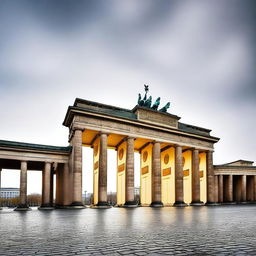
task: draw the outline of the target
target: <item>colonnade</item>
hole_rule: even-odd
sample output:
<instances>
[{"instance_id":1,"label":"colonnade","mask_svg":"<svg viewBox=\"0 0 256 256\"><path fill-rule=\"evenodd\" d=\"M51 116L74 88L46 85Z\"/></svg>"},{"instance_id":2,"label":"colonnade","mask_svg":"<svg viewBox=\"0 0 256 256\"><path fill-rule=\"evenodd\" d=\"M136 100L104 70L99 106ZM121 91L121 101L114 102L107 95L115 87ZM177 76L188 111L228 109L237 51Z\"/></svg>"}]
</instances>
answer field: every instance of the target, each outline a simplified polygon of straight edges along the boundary
<instances>
[{"instance_id":1,"label":"colonnade","mask_svg":"<svg viewBox=\"0 0 256 256\"><path fill-rule=\"evenodd\" d=\"M215 201L219 203L226 203L230 204L235 203L242 203L255 202L256 200L256 176L254 175L242 175L228 174L224 175L220 174L222 175L215 175Z\"/></svg>"},{"instance_id":2,"label":"colonnade","mask_svg":"<svg viewBox=\"0 0 256 256\"><path fill-rule=\"evenodd\" d=\"M53 209L53 195L54 174L52 166L52 163L48 162L44 162L44 168L42 171L42 201L41 205L38 209ZM30 209L28 205L27 198L27 179L28 161L20 161L20 198L19 203L15 210L19 210L21 211ZM0 170L0 188L1 186L1 168Z\"/></svg>"},{"instance_id":3,"label":"colonnade","mask_svg":"<svg viewBox=\"0 0 256 256\"><path fill-rule=\"evenodd\" d=\"M168 204L176 206L195 205L213 205L217 203L226 203L256 201L256 176L250 175L215 175L214 172L212 151L201 150L198 148L190 148L179 145L171 145L157 141L148 141L140 148L141 168L140 172L141 182L141 192L140 196L142 205L146 205L154 207L160 207ZM71 207L76 208L80 208L84 207L82 197L82 142L83 130L76 129L73 134L70 141L72 148L68 162L56 165L52 162L44 162L42 173L42 202L39 209L53 209L54 174L56 174L56 195L55 206L67 208ZM120 141L116 146L117 156L117 169L118 205L125 207L137 207L137 202L135 201L134 186L134 163L135 143L137 138L127 136ZM93 151L93 206L101 208L108 207L107 192L107 163L108 133L97 133L91 144ZM24 210L29 209L27 202L27 179L28 161L20 161L20 202L16 210ZM204 200L202 200L202 178L205 179L205 187L203 193L205 193ZM168 194L172 193L172 199L163 200L163 193ZM204 155L204 168L200 162L202 154ZM171 177L163 187L163 181L167 177ZM184 163L186 156L189 156L187 163ZM1 169L0 171L0 187L1 185ZM172 191L169 192L170 186Z\"/></svg>"},{"instance_id":4,"label":"colonnade","mask_svg":"<svg viewBox=\"0 0 256 256\"><path fill-rule=\"evenodd\" d=\"M99 133L91 144L94 150L94 193L93 204L97 207L108 207L107 196L107 160L108 134L104 133ZM73 169L72 196L72 201L71 205L76 206L82 206L82 130L75 130L72 138L70 142L73 148L71 159L71 168ZM123 206L132 207L136 204L134 197L134 142L136 138L130 137L126 137L117 147L117 152L122 143L125 143L125 163L117 167L117 172L125 171L125 190L125 200ZM162 174L161 163L161 142L153 141L148 144L152 144L151 169L147 172L151 172L151 206L161 206L163 205L161 197L161 178ZM181 206L186 205L184 202L184 189L183 180L184 176L183 163L183 148L179 145L169 145L175 148L175 206ZM200 200L200 180L199 157L199 149L195 148L187 149L192 151L192 200L191 204L203 204ZM214 173L212 159L212 151L206 151L207 195L207 204L215 204L214 189ZM141 175L143 175L143 170L141 170Z\"/></svg>"}]
</instances>

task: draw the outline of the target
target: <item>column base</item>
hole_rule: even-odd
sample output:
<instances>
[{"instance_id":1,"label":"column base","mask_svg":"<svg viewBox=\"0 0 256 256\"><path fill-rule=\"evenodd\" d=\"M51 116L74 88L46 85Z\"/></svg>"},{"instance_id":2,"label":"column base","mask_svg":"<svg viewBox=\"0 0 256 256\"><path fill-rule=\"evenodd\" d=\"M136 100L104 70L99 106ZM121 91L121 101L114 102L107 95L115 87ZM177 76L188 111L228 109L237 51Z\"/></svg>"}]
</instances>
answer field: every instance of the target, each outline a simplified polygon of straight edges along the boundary
<instances>
[{"instance_id":1,"label":"column base","mask_svg":"<svg viewBox=\"0 0 256 256\"><path fill-rule=\"evenodd\" d=\"M158 208L163 207L163 203L160 201L154 201L156 202L152 202L150 205L150 207Z\"/></svg>"},{"instance_id":2,"label":"column base","mask_svg":"<svg viewBox=\"0 0 256 256\"><path fill-rule=\"evenodd\" d=\"M82 202L72 202L68 207L67 205L67 209L82 209L86 208Z\"/></svg>"},{"instance_id":3,"label":"column base","mask_svg":"<svg viewBox=\"0 0 256 256\"><path fill-rule=\"evenodd\" d=\"M192 201L190 204L190 206L201 206L205 205L204 202L200 201Z\"/></svg>"},{"instance_id":4,"label":"column base","mask_svg":"<svg viewBox=\"0 0 256 256\"><path fill-rule=\"evenodd\" d=\"M255 204L256 202L256 201L248 201L247 204Z\"/></svg>"},{"instance_id":5,"label":"column base","mask_svg":"<svg viewBox=\"0 0 256 256\"><path fill-rule=\"evenodd\" d=\"M177 201L172 205L175 207L184 207L189 206L183 201Z\"/></svg>"},{"instance_id":6,"label":"column base","mask_svg":"<svg viewBox=\"0 0 256 256\"><path fill-rule=\"evenodd\" d=\"M136 201L129 201L125 202L125 204L121 207L126 208L136 208L138 205Z\"/></svg>"},{"instance_id":7,"label":"column base","mask_svg":"<svg viewBox=\"0 0 256 256\"><path fill-rule=\"evenodd\" d=\"M231 202L224 202L221 204L226 205L236 205L237 203L233 201Z\"/></svg>"},{"instance_id":8,"label":"column base","mask_svg":"<svg viewBox=\"0 0 256 256\"><path fill-rule=\"evenodd\" d=\"M214 202L206 202L205 206L216 206L220 205L220 203Z\"/></svg>"},{"instance_id":9,"label":"column base","mask_svg":"<svg viewBox=\"0 0 256 256\"><path fill-rule=\"evenodd\" d=\"M244 201L240 202L238 203L240 204L248 204L250 202Z\"/></svg>"},{"instance_id":10,"label":"column base","mask_svg":"<svg viewBox=\"0 0 256 256\"><path fill-rule=\"evenodd\" d=\"M107 209L113 207L106 202L99 202L95 205L92 205L91 208L98 209Z\"/></svg>"},{"instance_id":11,"label":"column base","mask_svg":"<svg viewBox=\"0 0 256 256\"><path fill-rule=\"evenodd\" d=\"M30 209L28 205L19 205L13 210L16 211L28 211L32 210L31 207Z\"/></svg>"},{"instance_id":12,"label":"column base","mask_svg":"<svg viewBox=\"0 0 256 256\"><path fill-rule=\"evenodd\" d=\"M42 204L39 208L38 206L38 210L51 210L56 209L50 204Z\"/></svg>"}]
</instances>

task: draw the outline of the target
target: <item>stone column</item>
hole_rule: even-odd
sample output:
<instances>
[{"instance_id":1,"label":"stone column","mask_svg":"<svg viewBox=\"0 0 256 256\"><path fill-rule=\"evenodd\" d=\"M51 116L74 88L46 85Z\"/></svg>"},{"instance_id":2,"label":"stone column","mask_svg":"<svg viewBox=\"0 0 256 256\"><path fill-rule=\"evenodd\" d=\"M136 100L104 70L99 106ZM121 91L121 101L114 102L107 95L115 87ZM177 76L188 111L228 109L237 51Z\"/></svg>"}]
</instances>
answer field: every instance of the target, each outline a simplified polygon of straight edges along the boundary
<instances>
[{"instance_id":1,"label":"stone column","mask_svg":"<svg viewBox=\"0 0 256 256\"><path fill-rule=\"evenodd\" d=\"M233 177L232 175L228 175L227 178L227 202L232 203L233 201Z\"/></svg>"},{"instance_id":2,"label":"stone column","mask_svg":"<svg viewBox=\"0 0 256 256\"><path fill-rule=\"evenodd\" d=\"M54 171L51 167L50 178L50 205L53 206L53 198L54 184Z\"/></svg>"},{"instance_id":3,"label":"stone column","mask_svg":"<svg viewBox=\"0 0 256 256\"><path fill-rule=\"evenodd\" d=\"M192 152L192 200L191 205L201 205L204 203L200 201L200 178L199 161L199 150L197 149L193 149Z\"/></svg>"},{"instance_id":4,"label":"stone column","mask_svg":"<svg viewBox=\"0 0 256 256\"><path fill-rule=\"evenodd\" d=\"M77 207L79 208L84 206L82 200L82 133L83 131L79 129L75 129L73 137L72 139L73 155L73 163L72 167L73 171L73 198L71 206Z\"/></svg>"},{"instance_id":5,"label":"stone column","mask_svg":"<svg viewBox=\"0 0 256 256\"><path fill-rule=\"evenodd\" d=\"M0 168L0 201L1 199L1 174L2 168ZM0 210L2 210L1 204L0 206Z\"/></svg>"},{"instance_id":6,"label":"stone column","mask_svg":"<svg viewBox=\"0 0 256 256\"><path fill-rule=\"evenodd\" d=\"M215 175L214 178L214 192L215 202L218 203L219 201L219 181L217 180L219 180L217 175Z\"/></svg>"},{"instance_id":7,"label":"stone column","mask_svg":"<svg viewBox=\"0 0 256 256\"><path fill-rule=\"evenodd\" d=\"M55 207L58 207L62 205L61 197L62 191L61 180L62 179L61 174L63 167L63 165L61 164L59 164L56 170L56 192L55 203Z\"/></svg>"},{"instance_id":8,"label":"stone column","mask_svg":"<svg viewBox=\"0 0 256 256\"><path fill-rule=\"evenodd\" d=\"M150 206L155 207L162 207L163 205L162 201L161 200L161 150L160 143L158 142L153 142L152 157L152 202Z\"/></svg>"},{"instance_id":9,"label":"stone column","mask_svg":"<svg viewBox=\"0 0 256 256\"><path fill-rule=\"evenodd\" d=\"M183 173L182 154L182 147L180 146L176 146L175 151L175 201L174 206L186 206L186 204L184 203L184 199L183 182Z\"/></svg>"},{"instance_id":10,"label":"stone column","mask_svg":"<svg viewBox=\"0 0 256 256\"><path fill-rule=\"evenodd\" d=\"M242 199L241 197L242 200L240 201L245 202L247 201L246 198L247 200L246 195L246 177L247 179L246 175L244 175L241 177L242 181L241 191L241 195Z\"/></svg>"},{"instance_id":11,"label":"stone column","mask_svg":"<svg viewBox=\"0 0 256 256\"><path fill-rule=\"evenodd\" d=\"M104 133L101 133L100 136L100 143L99 162L99 183L98 190L99 188L98 195L98 202L97 206L100 207L108 207L107 196L107 141L108 135Z\"/></svg>"},{"instance_id":12,"label":"stone column","mask_svg":"<svg viewBox=\"0 0 256 256\"><path fill-rule=\"evenodd\" d=\"M29 210L29 208L27 202L27 162L25 161L21 161L20 181L20 202L16 209L14 210Z\"/></svg>"},{"instance_id":13,"label":"stone column","mask_svg":"<svg viewBox=\"0 0 256 256\"><path fill-rule=\"evenodd\" d=\"M251 203L254 199L253 195L254 191L254 183L253 176L247 176L246 191L246 199L247 197L246 201Z\"/></svg>"},{"instance_id":14,"label":"stone column","mask_svg":"<svg viewBox=\"0 0 256 256\"><path fill-rule=\"evenodd\" d=\"M219 191L218 193L219 197L219 201L218 199L219 203L223 203L223 175L219 175Z\"/></svg>"},{"instance_id":15,"label":"stone column","mask_svg":"<svg viewBox=\"0 0 256 256\"><path fill-rule=\"evenodd\" d=\"M51 179L51 163L47 162L46 161L43 172L42 196L42 203L40 208L38 209L47 209L51 207L50 200L51 191L50 193Z\"/></svg>"},{"instance_id":16,"label":"stone column","mask_svg":"<svg viewBox=\"0 0 256 256\"><path fill-rule=\"evenodd\" d=\"M63 177L62 181L63 181L62 187L63 195L63 206L68 206L70 204L69 189L69 167L68 163L66 163L64 164L63 173Z\"/></svg>"},{"instance_id":17,"label":"stone column","mask_svg":"<svg viewBox=\"0 0 256 256\"><path fill-rule=\"evenodd\" d=\"M126 177L125 186L125 202L124 206L127 207L133 207L137 206L137 203L135 202L134 191L134 138L128 137L127 140L126 160L125 179Z\"/></svg>"},{"instance_id":18,"label":"stone column","mask_svg":"<svg viewBox=\"0 0 256 256\"><path fill-rule=\"evenodd\" d=\"M207 201L206 205L208 205L215 204L214 187L214 177L213 160L213 152L209 151L207 153L207 159L206 159L207 164L206 168L207 166Z\"/></svg>"},{"instance_id":19,"label":"stone column","mask_svg":"<svg viewBox=\"0 0 256 256\"><path fill-rule=\"evenodd\" d=\"M254 186L253 193L253 199L255 203L256 201L256 175L254 176L253 177L253 188Z\"/></svg>"}]
</instances>

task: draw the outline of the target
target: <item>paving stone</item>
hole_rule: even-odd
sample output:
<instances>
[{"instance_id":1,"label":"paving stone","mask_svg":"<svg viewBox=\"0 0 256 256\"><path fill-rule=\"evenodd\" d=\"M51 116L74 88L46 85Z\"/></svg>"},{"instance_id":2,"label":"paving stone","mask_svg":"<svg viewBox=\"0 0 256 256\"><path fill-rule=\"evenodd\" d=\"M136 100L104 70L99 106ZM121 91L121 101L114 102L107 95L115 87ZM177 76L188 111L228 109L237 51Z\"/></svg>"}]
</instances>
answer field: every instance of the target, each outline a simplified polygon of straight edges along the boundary
<instances>
[{"instance_id":1,"label":"paving stone","mask_svg":"<svg viewBox=\"0 0 256 256\"><path fill-rule=\"evenodd\" d=\"M80 211L57 211L47 212L42 215L36 210L25 213L19 213L8 210L0 210L0 228L1 232L0 247L0 255L9 256L15 255L54 256L61 255L65 256L80 255L109 255L113 256L128 255L201 255L256 255L256 236L253 222L255 218L256 206L236 206L212 208L205 207L188 209L164 208L155 211L150 208L140 207L131 211L115 208L104 211L95 211L95 209L88 209Z\"/></svg>"}]
</instances>

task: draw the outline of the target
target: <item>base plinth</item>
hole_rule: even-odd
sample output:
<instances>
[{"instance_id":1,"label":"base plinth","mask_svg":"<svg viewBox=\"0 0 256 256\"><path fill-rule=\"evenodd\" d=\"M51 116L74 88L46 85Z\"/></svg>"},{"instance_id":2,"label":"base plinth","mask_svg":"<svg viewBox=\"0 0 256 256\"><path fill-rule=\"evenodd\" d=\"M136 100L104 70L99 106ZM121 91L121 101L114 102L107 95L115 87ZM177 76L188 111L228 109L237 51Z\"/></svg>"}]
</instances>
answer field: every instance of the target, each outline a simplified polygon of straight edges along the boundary
<instances>
[{"instance_id":1,"label":"base plinth","mask_svg":"<svg viewBox=\"0 0 256 256\"><path fill-rule=\"evenodd\" d=\"M163 207L163 203L160 201L154 201L156 202L152 202L150 205L150 207L157 208Z\"/></svg>"},{"instance_id":2,"label":"base plinth","mask_svg":"<svg viewBox=\"0 0 256 256\"><path fill-rule=\"evenodd\" d=\"M208 202L204 205L207 206L216 206L220 205L220 203L212 202Z\"/></svg>"},{"instance_id":3,"label":"base plinth","mask_svg":"<svg viewBox=\"0 0 256 256\"><path fill-rule=\"evenodd\" d=\"M185 202L181 201L178 201L174 203L173 206L176 207L184 207L188 206Z\"/></svg>"},{"instance_id":4,"label":"base plinth","mask_svg":"<svg viewBox=\"0 0 256 256\"><path fill-rule=\"evenodd\" d=\"M202 206L205 204L203 202L199 201L192 201L190 204L190 206Z\"/></svg>"},{"instance_id":5,"label":"base plinth","mask_svg":"<svg viewBox=\"0 0 256 256\"><path fill-rule=\"evenodd\" d=\"M82 209L86 208L82 202L73 202L68 206L64 208L68 209Z\"/></svg>"},{"instance_id":6,"label":"base plinth","mask_svg":"<svg viewBox=\"0 0 256 256\"><path fill-rule=\"evenodd\" d=\"M237 203L233 201L231 202L224 202L221 204L226 205L233 205L237 204Z\"/></svg>"},{"instance_id":7,"label":"base plinth","mask_svg":"<svg viewBox=\"0 0 256 256\"><path fill-rule=\"evenodd\" d=\"M31 207L30 209L28 205L19 205L13 210L16 211L28 211L32 210Z\"/></svg>"},{"instance_id":8,"label":"base plinth","mask_svg":"<svg viewBox=\"0 0 256 256\"><path fill-rule=\"evenodd\" d=\"M125 208L136 208L138 205L136 201L130 201L126 202L122 207Z\"/></svg>"},{"instance_id":9,"label":"base plinth","mask_svg":"<svg viewBox=\"0 0 256 256\"><path fill-rule=\"evenodd\" d=\"M109 202L99 202L95 205L91 206L91 208L98 209L107 209L113 207L107 203Z\"/></svg>"},{"instance_id":10,"label":"base plinth","mask_svg":"<svg viewBox=\"0 0 256 256\"><path fill-rule=\"evenodd\" d=\"M48 206L40 205L42 206L38 207L38 210L53 210L56 209L52 206Z\"/></svg>"}]
</instances>

